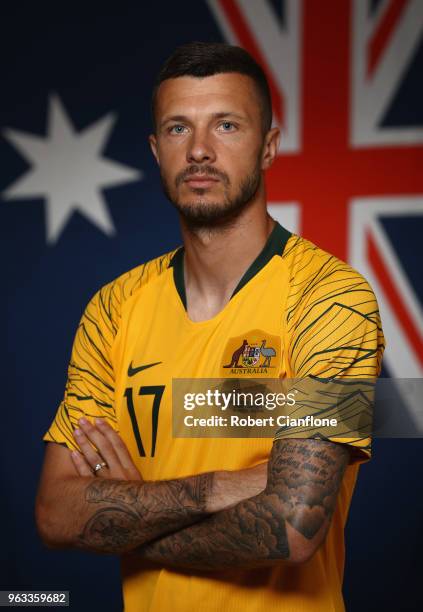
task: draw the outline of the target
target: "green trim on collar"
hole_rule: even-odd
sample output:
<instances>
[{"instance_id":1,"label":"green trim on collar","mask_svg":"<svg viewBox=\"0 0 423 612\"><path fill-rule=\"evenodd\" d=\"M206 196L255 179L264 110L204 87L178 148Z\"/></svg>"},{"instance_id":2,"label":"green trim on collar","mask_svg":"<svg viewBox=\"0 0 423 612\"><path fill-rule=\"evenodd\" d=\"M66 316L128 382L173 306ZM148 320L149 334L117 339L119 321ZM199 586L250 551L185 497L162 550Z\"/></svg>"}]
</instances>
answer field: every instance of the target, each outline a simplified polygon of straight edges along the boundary
<instances>
[{"instance_id":1,"label":"green trim on collar","mask_svg":"<svg viewBox=\"0 0 423 612\"><path fill-rule=\"evenodd\" d=\"M286 244L291 235L292 234L277 222L269 236L265 245L262 250L244 274L233 292L231 298L243 287L276 255L282 256Z\"/></svg>"},{"instance_id":2,"label":"green trim on collar","mask_svg":"<svg viewBox=\"0 0 423 612\"><path fill-rule=\"evenodd\" d=\"M233 292L230 299L243 287L276 255L282 256L287 242L292 234L277 222L269 236L262 250L243 275ZM185 309L187 308L184 278L184 247L182 246L176 251L169 264L169 267L173 267L173 275L175 286Z\"/></svg>"},{"instance_id":3,"label":"green trim on collar","mask_svg":"<svg viewBox=\"0 0 423 612\"><path fill-rule=\"evenodd\" d=\"M184 248L182 245L176 252L173 256L169 264L169 267L173 267L173 273L174 283L180 298L185 309L187 308L186 296L184 278L184 268L183 264L184 256Z\"/></svg>"}]
</instances>

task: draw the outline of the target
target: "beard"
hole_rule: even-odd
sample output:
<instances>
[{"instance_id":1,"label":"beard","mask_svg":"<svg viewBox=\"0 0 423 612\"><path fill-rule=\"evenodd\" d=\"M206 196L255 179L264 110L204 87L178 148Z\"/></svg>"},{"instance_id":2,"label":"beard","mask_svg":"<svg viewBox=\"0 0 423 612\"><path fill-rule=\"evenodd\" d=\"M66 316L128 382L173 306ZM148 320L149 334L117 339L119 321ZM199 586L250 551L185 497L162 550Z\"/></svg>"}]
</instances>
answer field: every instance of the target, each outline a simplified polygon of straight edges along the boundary
<instances>
[{"instance_id":1,"label":"beard","mask_svg":"<svg viewBox=\"0 0 423 612\"><path fill-rule=\"evenodd\" d=\"M231 197L229 193L230 181L226 173L219 171L212 167L193 165L186 170L178 174L175 180L176 188L190 175L197 174L219 178L224 187L224 196L223 201L217 202L207 201L201 197L208 191L203 188L190 188L199 197L195 203L185 202L177 197L172 191L166 178L161 174L161 180L164 193L188 225L192 228L209 228L227 225L241 214L254 199L260 186L261 178L261 158L259 158L252 173L244 177L240 184L236 193Z\"/></svg>"}]
</instances>

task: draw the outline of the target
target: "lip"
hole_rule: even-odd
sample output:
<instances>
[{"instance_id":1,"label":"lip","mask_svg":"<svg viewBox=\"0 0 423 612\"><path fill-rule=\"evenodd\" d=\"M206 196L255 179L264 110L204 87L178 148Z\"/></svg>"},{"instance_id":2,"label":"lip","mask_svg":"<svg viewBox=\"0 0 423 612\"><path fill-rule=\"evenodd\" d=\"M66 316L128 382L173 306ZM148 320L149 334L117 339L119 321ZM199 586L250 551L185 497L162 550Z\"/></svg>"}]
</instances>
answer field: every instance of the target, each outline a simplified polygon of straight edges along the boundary
<instances>
[{"instance_id":1,"label":"lip","mask_svg":"<svg viewBox=\"0 0 423 612\"><path fill-rule=\"evenodd\" d=\"M215 183L218 182L218 179L202 175L193 175L185 180L185 182L189 184L192 187L203 187L211 186Z\"/></svg>"}]
</instances>

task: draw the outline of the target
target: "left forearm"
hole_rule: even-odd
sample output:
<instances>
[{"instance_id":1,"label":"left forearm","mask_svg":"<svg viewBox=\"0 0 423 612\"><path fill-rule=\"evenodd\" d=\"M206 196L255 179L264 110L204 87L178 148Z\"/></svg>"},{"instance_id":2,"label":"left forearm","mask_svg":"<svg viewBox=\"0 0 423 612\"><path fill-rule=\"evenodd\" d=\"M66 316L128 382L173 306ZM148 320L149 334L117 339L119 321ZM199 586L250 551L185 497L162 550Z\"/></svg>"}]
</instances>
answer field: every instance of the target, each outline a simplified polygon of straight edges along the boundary
<instances>
[{"instance_id":1,"label":"left forearm","mask_svg":"<svg viewBox=\"0 0 423 612\"><path fill-rule=\"evenodd\" d=\"M252 498L242 501L234 507L217 513L197 524L150 543L137 551L142 558L166 565L173 565L183 568L191 568L199 570L210 570L228 567L251 567L267 565L281 559L289 559L290 553L285 521L281 520L279 504L267 494L262 493Z\"/></svg>"},{"instance_id":2,"label":"left forearm","mask_svg":"<svg viewBox=\"0 0 423 612\"><path fill-rule=\"evenodd\" d=\"M336 497L348 459L348 450L340 445L322 441L294 439L285 441L278 440L274 443L268 467L268 481L265 491L242 501L233 507L220 511L196 524L154 541L138 549L137 553L146 559L167 565L204 570L220 569L226 567L254 567L271 564L283 559L297 564L308 559L324 539L336 502Z\"/></svg>"}]
</instances>

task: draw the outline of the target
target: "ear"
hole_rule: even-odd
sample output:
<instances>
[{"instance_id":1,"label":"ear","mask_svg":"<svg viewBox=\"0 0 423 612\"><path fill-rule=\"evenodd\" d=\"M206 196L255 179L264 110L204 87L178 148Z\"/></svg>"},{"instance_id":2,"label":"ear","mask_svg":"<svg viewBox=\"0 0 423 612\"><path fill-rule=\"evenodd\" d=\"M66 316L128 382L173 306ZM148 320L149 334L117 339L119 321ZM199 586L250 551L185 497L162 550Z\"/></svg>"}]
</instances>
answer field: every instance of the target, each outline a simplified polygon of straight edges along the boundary
<instances>
[{"instance_id":1,"label":"ear","mask_svg":"<svg viewBox=\"0 0 423 612\"><path fill-rule=\"evenodd\" d=\"M159 166L160 166L158 150L157 141L155 134L150 134L149 137L149 141L150 147L155 158Z\"/></svg>"},{"instance_id":2,"label":"ear","mask_svg":"<svg viewBox=\"0 0 423 612\"><path fill-rule=\"evenodd\" d=\"M277 155L279 147L280 139L280 129L277 127L272 127L267 133L265 137L263 148L262 161L262 170L268 169L272 164Z\"/></svg>"}]
</instances>

